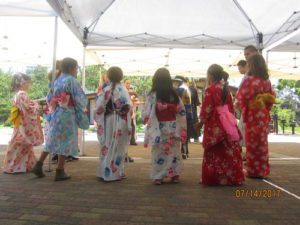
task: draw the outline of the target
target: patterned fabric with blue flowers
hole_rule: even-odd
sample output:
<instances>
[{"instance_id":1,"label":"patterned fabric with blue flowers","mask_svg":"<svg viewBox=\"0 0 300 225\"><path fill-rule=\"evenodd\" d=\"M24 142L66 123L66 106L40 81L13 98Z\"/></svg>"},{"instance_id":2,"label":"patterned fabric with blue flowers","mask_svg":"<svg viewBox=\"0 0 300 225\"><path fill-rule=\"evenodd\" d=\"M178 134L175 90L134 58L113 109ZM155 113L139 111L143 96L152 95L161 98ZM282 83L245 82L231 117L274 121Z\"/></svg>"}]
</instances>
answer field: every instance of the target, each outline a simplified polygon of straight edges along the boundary
<instances>
[{"instance_id":1,"label":"patterned fabric with blue flowers","mask_svg":"<svg viewBox=\"0 0 300 225\"><path fill-rule=\"evenodd\" d=\"M55 81L51 90L47 96L47 101L49 108L49 113L48 117L49 123L49 130L46 139L45 151L50 152L56 154L68 156L69 155L77 155L78 151L78 128L75 117L74 105L84 111L87 104L87 100L79 82L78 82L74 76L67 74L63 74Z\"/></svg>"},{"instance_id":2,"label":"patterned fabric with blue flowers","mask_svg":"<svg viewBox=\"0 0 300 225\"><path fill-rule=\"evenodd\" d=\"M181 174L183 167L183 163L181 155L181 143L186 140L186 119L185 108L181 100L178 106L177 105L176 119L171 121L158 121L156 113L156 94L153 93L148 96L142 115L142 119L146 126L144 144L145 147L151 146L151 164L152 164L150 177L153 179L162 179L166 177L172 178ZM162 107L164 107L162 103Z\"/></svg>"}]
</instances>

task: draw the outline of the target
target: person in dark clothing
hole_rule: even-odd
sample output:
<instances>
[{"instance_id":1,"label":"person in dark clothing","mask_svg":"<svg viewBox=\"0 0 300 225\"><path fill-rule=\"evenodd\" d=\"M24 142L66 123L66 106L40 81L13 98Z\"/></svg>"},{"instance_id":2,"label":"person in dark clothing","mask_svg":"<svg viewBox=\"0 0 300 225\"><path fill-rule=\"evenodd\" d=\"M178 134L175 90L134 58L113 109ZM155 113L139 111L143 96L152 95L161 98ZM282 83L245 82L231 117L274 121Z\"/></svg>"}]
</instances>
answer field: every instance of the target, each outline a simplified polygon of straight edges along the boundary
<instances>
[{"instance_id":1,"label":"person in dark clothing","mask_svg":"<svg viewBox=\"0 0 300 225\"><path fill-rule=\"evenodd\" d=\"M182 76L176 76L174 80L173 81L175 84L175 88L177 93L181 99L185 107L186 112L187 128L188 131L192 129L193 125L193 116L191 102L191 94L185 78ZM189 155L188 146L188 137L186 141L187 142L182 143L182 150L181 148L182 153L182 157L183 159L187 159Z\"/></svg>"},{"instance_id":2,"label":"person in dark clothing","mask_svg":"<svg viewBox=\"0 0 300 225\"><path fill-rule=\"evenodd\" d=\"M199 137L197 133L194 128L193 124L197 123L198 121L198 116L197 107L200 106L200 103L197 90L193 84L192 82L188 82L189 84L189 88L191 95L192 115L193 114L192 126L188 130L188 140L189 142L191 138L194 139L195 142L198 142Z\"/></svg>"}]
</instances>

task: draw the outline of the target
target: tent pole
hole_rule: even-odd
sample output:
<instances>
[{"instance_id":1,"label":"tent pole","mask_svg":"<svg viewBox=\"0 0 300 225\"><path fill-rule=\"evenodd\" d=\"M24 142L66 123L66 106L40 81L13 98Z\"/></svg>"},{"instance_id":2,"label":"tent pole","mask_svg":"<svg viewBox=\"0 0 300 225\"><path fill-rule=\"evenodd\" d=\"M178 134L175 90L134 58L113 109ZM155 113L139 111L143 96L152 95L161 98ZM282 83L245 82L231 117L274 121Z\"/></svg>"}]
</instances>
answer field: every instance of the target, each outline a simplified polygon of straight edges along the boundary
<instances>
[{"instance_id":1,"label":"tent pole","mask_svg":"<svg viewBox=\"0 0 300 225\"><path fill-rule=\"evenodd\" d=\"M54 25L54 38L53 49L53 53L52 70L51 85L51 87L53 83L54 83L56 75L56 58L57 44L58 28L58 18L59 17L55 16ZM50 172L51 172L51 159L52 157L50 153L48 155L48 170L45 171Z\"/></svg>"},{"instance_id":2,"label":"tent pole","mask_svg":"<svg viewBox=\"0 0 300 225\"><path fill-rule=\"evenodd\" d=\"M83 45L83 53L82 70L82 87L85 92L86 88L86 86L85 88L86 82L86 72L85 68L86 58L86 45ZM86 155L84 154L85 150L85 132L82 128L81 133L82 134L79 134L81 145L80 152L80 156Z\"/></svg>"},{"instance_id":3,"label":"tent pole","mask_svg":"<svg viewBox=\"0 0 300 225\"><path fill-rule=\"evenodd\" d=\"M294 31L278 40L272 44L268 46L263 50L267 52L268 51L269 51L285 42L286 41L290 39L296 35L300 33L300 27L299 29L295 29Z\"/></svg>"},{"instance_id":4,"label":"tent pole","mask_svg":"<svg viewBox=\"0 0 300 225\"><path fill-rule=\"evenodd\" d=\"M53 53L52 70L52 83L53 83L55 79L56 69L56 56L57 46L57 42L58 26L58 18L59 17L55 16L54 29L54 36Z\"/></svg>"},{"instance_id":5,"label":"tent pole","mask_svg":"<svg viewBox=\"0 0 300 225\"><path fill-rule=\"evenodd\" d=\"M83 46L83 55L82 68L83 66L82 71L82 87L85 92L86 89L85 85L86 83L85 65L86 51L86 46Z\"/></svg>"},{"instance_id":6,"label":"tent pole","mask_svg":"<svg viewBox=\"0 0 300 225\"><path fill-rule=\"evenodd\" d=\"M266 61L265 59L266 62L267 67L268 66L269 56L269 51L267 51L265 57Z\"/></svg>"}]
</instances>

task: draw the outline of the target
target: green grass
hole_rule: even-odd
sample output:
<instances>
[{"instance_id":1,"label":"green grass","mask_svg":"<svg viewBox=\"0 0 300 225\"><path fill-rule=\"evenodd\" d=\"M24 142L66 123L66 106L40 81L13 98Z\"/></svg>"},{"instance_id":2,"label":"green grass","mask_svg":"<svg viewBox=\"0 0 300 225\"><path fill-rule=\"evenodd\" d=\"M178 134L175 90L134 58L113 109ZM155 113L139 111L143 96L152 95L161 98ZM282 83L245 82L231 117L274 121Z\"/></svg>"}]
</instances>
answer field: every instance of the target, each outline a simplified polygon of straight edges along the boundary
<instances>
[{"instance_id":1,"label":"green grass","mask_svg":"<svg viewBox=\"0 0 300 225\"><path fill-rule=\"evenodd\" d=\"M285 126L284 131L285 129L285 134L292 134L292 128L290 127ZM296 126L298 127L295 127L295 134L300 134L300 126ZM281 124L278 128L278 133L281 134L283 133L283 130Z\"/></svg>"},{"instance_id":2,"label":"green grass","mask_svg":"<svg viewBox=\"0 0 300 225\"><path fill-rule=\"evenodd\" d=\"M136 128L136 132L139 133L144 133L144 125L140 123L141 124L137 124Z\"/></svg>"}]
</instances>

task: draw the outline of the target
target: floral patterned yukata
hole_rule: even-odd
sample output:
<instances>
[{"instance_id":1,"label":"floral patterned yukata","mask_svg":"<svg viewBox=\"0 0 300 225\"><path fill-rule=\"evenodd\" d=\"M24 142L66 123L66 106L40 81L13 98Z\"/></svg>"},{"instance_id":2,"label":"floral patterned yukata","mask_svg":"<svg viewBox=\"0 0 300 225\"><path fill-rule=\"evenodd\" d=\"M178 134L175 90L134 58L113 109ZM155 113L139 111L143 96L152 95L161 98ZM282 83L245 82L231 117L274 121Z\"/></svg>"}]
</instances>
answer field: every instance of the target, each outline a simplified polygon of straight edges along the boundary
<instances>
[{"instance_id":1,"label":"floral patterned yukata","mask_svg":"<svg viewBox=\"0 0 300 225\"><path fill-rule=\"evenodd\" d=\"M240 185L243 183L244 179L239 141L231 141L223 128L216 108L221 105L222 92L223 86L220 81L209 86L205 91L204 99L201 107L200 118L204 125L204 131L203 142L204 152L202 168L202 184L207 185ZM230 112L233 113L233 104L231 95L228 95L226 103Z\"/></svg>"},{"instance_id":2,"label":"floral patterned yukata","mask_svg":"<svg viewBox=\"0 0 300 225\"><path fill-rule=\"evenodd\" d=\"M241 106L243 119L245 126L246 155L247 167L247 172L249 176L262 177L267 176L270 172L268 150L268 124L270 120L270 116L269 113L273 104L275 100L275 95L272 89L271 84L269 80L265 80L259 77L253 76L247 76L242 83L237 94L238 101Z\"/></svg>"},{"instance_id":3,"label":"floral patterned yukata","mask_svg":"<svg viewBox=\"0 0 300 225\"><path fill-rule=\"evenodd\" d=\"M9 173L15 173L26 172L32 169L36 161L33 150L33 146L37 146L42 144L44 140L43 134L40 122L39 111L39 107L38 103L30 99L26 92L20 90L14 95L13 105L19 109L20 124L18 126L14 126L13 134L10 142L9 143L4 161L4 172Z\"/></svg>"},{"instance_id":4,"label":"floral patterned yukata","mask_svg":"<svg viewBox=\"0 0 300 225\"><path fill-rule=\"evenodd\" d=\"M144 124L147 124L145 132L144 147L152 146L152 151L151 164L152 164L150 177L155 180L158 180L167 177L171 178L176 176L180 176L183 168L183 162L181 154L181 142L185 142L187 137L186 124L186 117L185 108L182 102L178 104L164 104L157 102L155 93L151 93L147 98L142 117Z\"/></svg>"},{"instance_id":5,"label":"floral patterned yukata","mask_svg":"<svg viewBox=\"0 0 300 225\"><path fill-rule=\"evenodd\" d=\"M52 88L47 97L47 103L48 103L50 112L48 116L49 124L49 129L48 133L46 137L46 142L45 151L54 154L63 155L67 156L70 155L74 156L78 154L78 127L76 122L75 111L74 107L76 106L84 111L87 104L87 100L79 82L72 75L66 74L62 74L54 83Z\"/></svg>"},{"instance_id":6,"label":"floral patterned yukata","mask_svg":"<svg viewBox=\"0 0 300 225\"><path fill-rule=\"evenodd\" d=\"M124 163L131 129L131 113L130 98L126 89L119 83L117 83L112 93L112 85L110 84L101 90L96 100L95 119L97 126L97 134L100 145L100 150L99 165L97 169L97 177L101 178L105 181L121 180L124 176Z\"/></svg>"}]
</instances>

